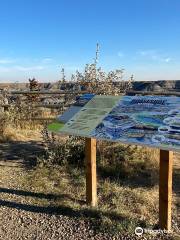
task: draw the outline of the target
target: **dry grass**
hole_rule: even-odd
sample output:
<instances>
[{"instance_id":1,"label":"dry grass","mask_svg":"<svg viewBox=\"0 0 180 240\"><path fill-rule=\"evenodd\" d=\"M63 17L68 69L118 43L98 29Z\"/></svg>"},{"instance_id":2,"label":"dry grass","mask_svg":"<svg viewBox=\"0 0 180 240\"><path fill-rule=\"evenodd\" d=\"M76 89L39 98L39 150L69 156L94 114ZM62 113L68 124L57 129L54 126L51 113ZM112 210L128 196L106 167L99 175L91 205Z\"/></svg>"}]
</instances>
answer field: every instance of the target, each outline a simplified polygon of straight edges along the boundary
<instances>
[{"instance_id":1,"label":"dry grass","mask_svg":"<svg viewBox=\"0 0 180 240\"><path fill-rule=\"evenodd\" d=\"M111 181L107 179L98 178L98 207L93 209L92 209L85 204L85 174L83 170L62 166L64 167L38 168L30 173L24 183L28 189L28 190L37 192L50 193L59 196L59 198L50 200L42 200L33 199L33 204L40 204L44 206L48 206L51 205L62 208L62 207L70 209L78 214L81 214L82 218L88 218L96 222L97 220L97 227L99 231L124 232L133 233L136 226L140 226L148 228L152 228L157 224L158 216L158 186L156 185L150 188L144 187L131 187L120 181ZM174 215L177 215L177 210L174 203Z\"/></svg>"},{"instance_id":2,"label":"dry grass","mask_svg":"<svg viewBox=\"0 0 180 240\"><path fill-rule=\"evenodd\" d=\"M25 129L24 127L23 129L19 127L15 128L9 125L5 128L2 135L0 135L0 142L20 141L25 141L32 140L33 137L33 140L40 140L40 135L39 133L42 128L42 125L40 124L33 125L35 124L32 125L27 125Z\"/></svg>"},{"instance_id":3,"label":"dry grass","mask_svg":"<svg viewBox=\"0 0 180 240\"><path fill-rule=\"evenodd\" d=\"M157 151L146 148L131 146L127 151L127 146L119 145L120 150L125 152L123 157L126 157L126 161L111 161L104 156L102 161L98 156L98 207L93 209L92 209L85 204L85 174L84 167L78 168L73 165L68 164L63 166L37 166L27 177L27 178L23 184L31 191L55 194L58 196L64 196L50 201L41 202L41 204L48 205L53 205L61 207L67 207L73 211L81 214L83 218L87 217L91 219L95 222L97 221L97 226L99 231L124 232L133 233L136 226L140 226L148 228L154 228L158 223L158 156ZM176 202L173 203L173 218L177 220L177 209ZM116 143L114 147L116 149L118 147ZM37 200L35 200L34 204L38 204ZM111 152L114 152L111 145Z\"/></svg>"}]
</instances>

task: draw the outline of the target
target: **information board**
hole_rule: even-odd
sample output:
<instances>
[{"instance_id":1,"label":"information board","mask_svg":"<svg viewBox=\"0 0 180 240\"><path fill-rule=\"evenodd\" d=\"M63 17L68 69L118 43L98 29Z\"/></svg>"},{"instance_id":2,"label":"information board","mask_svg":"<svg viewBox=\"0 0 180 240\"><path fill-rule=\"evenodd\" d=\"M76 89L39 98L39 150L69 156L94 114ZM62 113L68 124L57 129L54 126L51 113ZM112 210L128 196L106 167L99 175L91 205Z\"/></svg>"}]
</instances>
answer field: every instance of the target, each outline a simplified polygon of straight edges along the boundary
<instances>
[{"instance_id":1,"label":"information board","mask_svg":"<svg viewBox=\"0 0 180 240\"><path fill-rule=\"evenodd\" d=\"M61 132L65 133L74 135L85 136L90 136L93 130L101 123L103 119L112 109L118 101L119 101L120 97L110 96L96 96L90 100L78 113L74 115L74 117L69 120L64 126L61 130Z\"/></svg>"},{"instance_id":2,"label":"information board","mask_svg":"<svg viewBox=\"0 0 180 240\"><path fill-rule=\"evenodd\" d=\"M140 145L146 145L151 147L155 147L168 150L180 151L180 97L152 96L122 96L124 97L116 96L95 96L58 131L58 132L62 134L74 135L112 141L116 141L124 143Z\"/></svg>"},{"instance_id":3,"label":"information board","mask_svg":"<svg viewBox=\"0 0 180 240\"><path fill-rule=\"evenodd\" d=\"M95 95L93 94L85 94L81 96L77 96L76 99L75 103L66 111L61 115L60 114L57 118L57 120L63 123L65 123L69 121L75 114L81 110L83 106L89 102Z\"/></svg>"}]
</instances>

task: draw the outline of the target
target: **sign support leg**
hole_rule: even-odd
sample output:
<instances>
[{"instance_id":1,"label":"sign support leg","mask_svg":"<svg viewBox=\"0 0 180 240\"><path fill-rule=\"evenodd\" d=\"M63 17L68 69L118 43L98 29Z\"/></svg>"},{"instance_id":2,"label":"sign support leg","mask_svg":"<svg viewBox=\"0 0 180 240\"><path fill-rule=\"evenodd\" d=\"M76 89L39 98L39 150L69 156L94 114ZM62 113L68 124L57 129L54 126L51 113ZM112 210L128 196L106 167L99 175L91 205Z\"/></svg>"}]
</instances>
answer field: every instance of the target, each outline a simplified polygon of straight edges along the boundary
<instances>
[{"instance_id":1,"label":"sign support leg","mask_svg":"<svg viewBox=\"0 0 180 240\"><path fill-rule=\"evenodd\" d=\"M161 229L170 230L171 228L171 222L172 194L172 178L173 158L173 153L172 151L160 150L160 162L159 181L159 225Z\"/></svg>"},{"instance_id":2,"label":"sign support leg","mask_svg":"<svg viewBox=\"0 0 180 240\"><path fill-rule=\"evenodd\" d=\"M97 185L96 166L96 140L91 138L86 138L85 143L85 149L86 167L86 202L92 206L96 206L97 204Z\"/></svg>"}]
</instances>

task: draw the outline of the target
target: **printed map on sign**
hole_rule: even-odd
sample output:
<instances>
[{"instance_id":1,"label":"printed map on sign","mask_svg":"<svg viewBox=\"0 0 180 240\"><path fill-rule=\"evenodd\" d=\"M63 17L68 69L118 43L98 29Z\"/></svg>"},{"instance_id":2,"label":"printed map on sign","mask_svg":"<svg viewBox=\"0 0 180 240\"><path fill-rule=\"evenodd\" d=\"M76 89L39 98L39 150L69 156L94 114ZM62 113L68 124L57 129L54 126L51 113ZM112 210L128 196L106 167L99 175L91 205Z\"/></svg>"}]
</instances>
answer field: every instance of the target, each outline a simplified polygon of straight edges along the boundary
<instances>
[{"instance_id":1,"label":"printed map on sign","mask_svg":"<svg viewBox=\"0 0 180 240\"><path fill-rule=\"evenodd\" d=\"M124 143L140 145L145 145L169 150L180 151L180 97L149 96L125 96L121 97L107 96L95 96L60 129L59 129L58 133L62 133L70 135L74 135L112 141L118 141Z\"/></svg>"},{"instance_id":2,"label":"printed map on sign","mask_svg":"<svg viewBox=\"0 0 180 240\"><path fill-rule=\"evenodd\" d=\"M120 98L121 97L109 96L96 96L90 100L79 112L74 115L74 117L69 120L60 131L61 132L73 135L86 136L90 136L90 135L95 128L101 123L104 118L112 109L118 102Z\"/></svg>"}]
</instances>

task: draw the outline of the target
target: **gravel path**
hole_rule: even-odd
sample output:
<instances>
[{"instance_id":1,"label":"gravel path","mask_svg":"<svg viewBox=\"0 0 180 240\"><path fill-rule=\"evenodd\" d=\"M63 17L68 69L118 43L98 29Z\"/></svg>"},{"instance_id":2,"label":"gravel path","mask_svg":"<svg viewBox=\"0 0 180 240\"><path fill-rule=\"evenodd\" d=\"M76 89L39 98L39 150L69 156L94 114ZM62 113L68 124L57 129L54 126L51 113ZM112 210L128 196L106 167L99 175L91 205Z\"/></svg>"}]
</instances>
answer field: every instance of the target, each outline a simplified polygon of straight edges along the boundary
<instances>
[{"instance_id":1,"label":"gravel path","mask_svg":"<svg viewBox=\"0 0 180 240\"><path fill-rule=\"evenodd\" d=\"M32 198L36 197L36 194L29 194L22 188L20 179L21 179L27 174L28 160L27 156L30 156L31 160L33 159L34 155L41 151L42 146L34 142L25 143L21 142L18 143L0 144L0 240L52 240L61 239L65 240L92 239L122 239L126 240L131 239L148 239L144 237L140 238L133 236L112 236L106 233L96 231L96 223L89 219L82 219L71 214L66 208L63 213L53 211L53 208L49 208L48 211L43 211L45 210L43 206L36 205L32 205ZM169 239L164 237L151 238L150 239Z\"/></svg>"}]
</instances>

